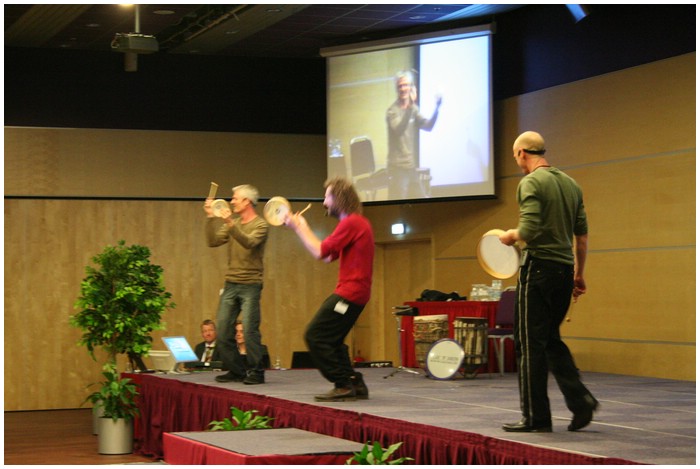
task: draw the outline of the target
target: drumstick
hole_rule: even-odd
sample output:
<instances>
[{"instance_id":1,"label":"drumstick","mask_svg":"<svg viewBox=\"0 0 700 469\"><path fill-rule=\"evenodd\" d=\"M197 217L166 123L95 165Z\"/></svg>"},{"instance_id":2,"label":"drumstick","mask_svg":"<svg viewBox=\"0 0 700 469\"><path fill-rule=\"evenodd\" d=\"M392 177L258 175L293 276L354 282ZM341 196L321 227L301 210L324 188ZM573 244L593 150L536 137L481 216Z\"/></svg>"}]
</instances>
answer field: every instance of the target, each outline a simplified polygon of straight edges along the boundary
<instances>
[{"instance_id":1,"label":"drumstick","mask_svg":"<svg viewBox=\"0 0 700 469\"><path fill-rule=\"evenodd\" d=\"M218 184L214 183L216 182L211 182L210 184L210 188L208 198L213 199L216 195L218 188Z\"/></svg>"},{"instance_id":2,"label":"drumstick","mask_svg":"<svg viewBox=\"0 0 700 469\"><path fill-rule=\"evenodd\" d=\"M297 214L299 215L301 215L305 212L310 208L311 208L312 204L310 202L302 211Z\"/></svg>"},{"instance_id":3,"label":"drumstick","mask_svg":"<svg viewBox=\"0 0 700 469\"><path fill-rule=\"evenodd\" d=\"M577 298L574 298L567 313L567 315L565 321L567 322L571 322L571 316L574 306L574 305L577 301Z\"/></svg>"}]
</instances>

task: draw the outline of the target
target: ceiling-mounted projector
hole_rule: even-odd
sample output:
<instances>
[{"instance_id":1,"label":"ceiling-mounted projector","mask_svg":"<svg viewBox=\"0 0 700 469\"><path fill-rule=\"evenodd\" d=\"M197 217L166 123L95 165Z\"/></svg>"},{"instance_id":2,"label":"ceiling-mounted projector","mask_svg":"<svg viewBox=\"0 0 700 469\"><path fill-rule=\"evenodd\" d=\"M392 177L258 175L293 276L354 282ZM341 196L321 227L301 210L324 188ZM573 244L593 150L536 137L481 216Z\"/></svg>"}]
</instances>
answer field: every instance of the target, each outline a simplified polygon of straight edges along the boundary
<instances>
[{"instance_id":1,"label":"ceiling-mounted projector","mask_svg":"<svg viewBox=\"0 0 700 469\"><path fill-rule=\"evenodd\" d=\"M112 41L111 46L112 50L118 52L128 52L140 54L146 54L156 52L159 50L158 42L155 36L136 33L117 33Z\"/></svg>"}]
</instances>

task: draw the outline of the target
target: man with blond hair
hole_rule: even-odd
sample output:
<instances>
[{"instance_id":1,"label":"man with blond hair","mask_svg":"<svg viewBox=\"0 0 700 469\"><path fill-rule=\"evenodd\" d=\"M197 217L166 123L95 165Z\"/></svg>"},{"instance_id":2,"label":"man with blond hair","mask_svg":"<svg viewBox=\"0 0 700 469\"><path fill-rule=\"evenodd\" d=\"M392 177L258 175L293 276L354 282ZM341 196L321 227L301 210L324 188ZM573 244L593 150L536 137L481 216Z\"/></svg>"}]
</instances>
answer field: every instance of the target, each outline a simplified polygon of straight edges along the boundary
<instances>
[{"instance_id":1,"label":"man with blond hair","mask_svg":"<svg viewBox=\"0 0 700 469\"><path fill-rule=\"evenodd\" d=\"M362 214L362 205L356 190L348 180L335 177L324 184L325 190L324 206L329 215L339 218L339 223L331 234L323 240L318 239L301 214L287 215L285 225L293 229L314 258L328 262L339 259L340 264L336 289L323 303L307 327L305 338L312 359L323 376L335 386L328 393L315 396L316 401L326 402L349 401L369 398L368 390L361 373L354 371L344 340L354 325L370 298L374 252L374 238L371 224Z\"/></svg>"}]
</instances>

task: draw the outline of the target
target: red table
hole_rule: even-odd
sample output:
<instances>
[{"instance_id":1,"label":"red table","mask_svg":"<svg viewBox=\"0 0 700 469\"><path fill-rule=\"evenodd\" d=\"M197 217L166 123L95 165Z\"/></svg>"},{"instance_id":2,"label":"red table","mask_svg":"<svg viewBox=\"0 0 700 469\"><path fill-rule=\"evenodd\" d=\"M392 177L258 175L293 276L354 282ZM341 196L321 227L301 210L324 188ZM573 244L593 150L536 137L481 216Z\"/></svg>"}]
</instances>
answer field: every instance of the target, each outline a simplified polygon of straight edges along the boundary
<instances>
[{"instance_id":1,"label":"red table","mask_svg":"<svg viewBox=\"0 0 700 469\"><path fill-rule=\"evenodd\" d=\"M404 304L418 309L419 316L446 314L448 318L448 338L454 338L454 329L453 325L455 318L464 317L488 318L489 327L495 327L495 319L498 303L497 301L450 301L448 302L405 302ZM402 345L403 366L411 368L419 367L415 355L415 346L413 332L413 316L402 316L401 327L403 331L401 335ZM515 360L512 342L508 341L506 345L505 356L505 371L515 371ZM489 371L497 371L496 357L493 348L489 344Z\"/></svg>"}]
</instances>

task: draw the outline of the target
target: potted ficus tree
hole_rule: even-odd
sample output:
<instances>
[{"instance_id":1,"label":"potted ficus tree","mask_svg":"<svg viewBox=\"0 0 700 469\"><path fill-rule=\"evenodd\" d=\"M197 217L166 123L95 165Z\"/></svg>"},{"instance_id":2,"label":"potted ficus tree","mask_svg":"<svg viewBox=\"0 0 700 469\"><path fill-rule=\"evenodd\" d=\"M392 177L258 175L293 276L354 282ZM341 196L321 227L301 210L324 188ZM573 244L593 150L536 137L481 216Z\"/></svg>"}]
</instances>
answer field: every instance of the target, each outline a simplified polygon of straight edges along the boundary
<instances>
[{"instance_id":1,"label":"potted ficus tree","mask_svg":"<svg viewBox=\"0 0 700 469\"><path fill-rule=\"evenodd\" d=\"M105 363L102 374L106 380L101 383L101 388L88 396L86 400L92 402L93 406L101 408L101 415L98 421L98 453L103 454L127 454L133 452L133 424L134 418L139 416L139 411L136 399L138 395L136 387L129 378L122 378L113 363Z\"/></svg>"},{"instance_id":2,"label":"potted ficus tree","mask_svg":"<svg viewBox=\"0 0 700 469\"><path fill-rule=\"evenodd\" d=\"M121 445L104 444L100 440L100 448L120 447L119 452L102 454L120 454L132 451L133 418L139 413L136 404L137 390L128 378L122 378L117 369L117 354L128 354L131 359L145 355L151 349L152 341L151 332L165 328L160 318L165 310L176 306L170 300L172 295L163 287L163 267L150 263L150 251L147 247L138 245L127 246L122 239L117 246L108 246L99 254L92 258L93 265L86 266L86 276L81 283L80 294L74 306L81 311L70 317L70 324L81 329L83 333L78 344L86 347L91 357L96 360L95 350L100 347L108 356L103 368L104 381L100 390L87 397L102 413L98 430L100 438L114 438L111 431L103 436L103 428L114 425L120 420L124 420L123 425L132 431L123 437L129 440L129 450L125 451Z\"/></svg>"}]
</instances>

